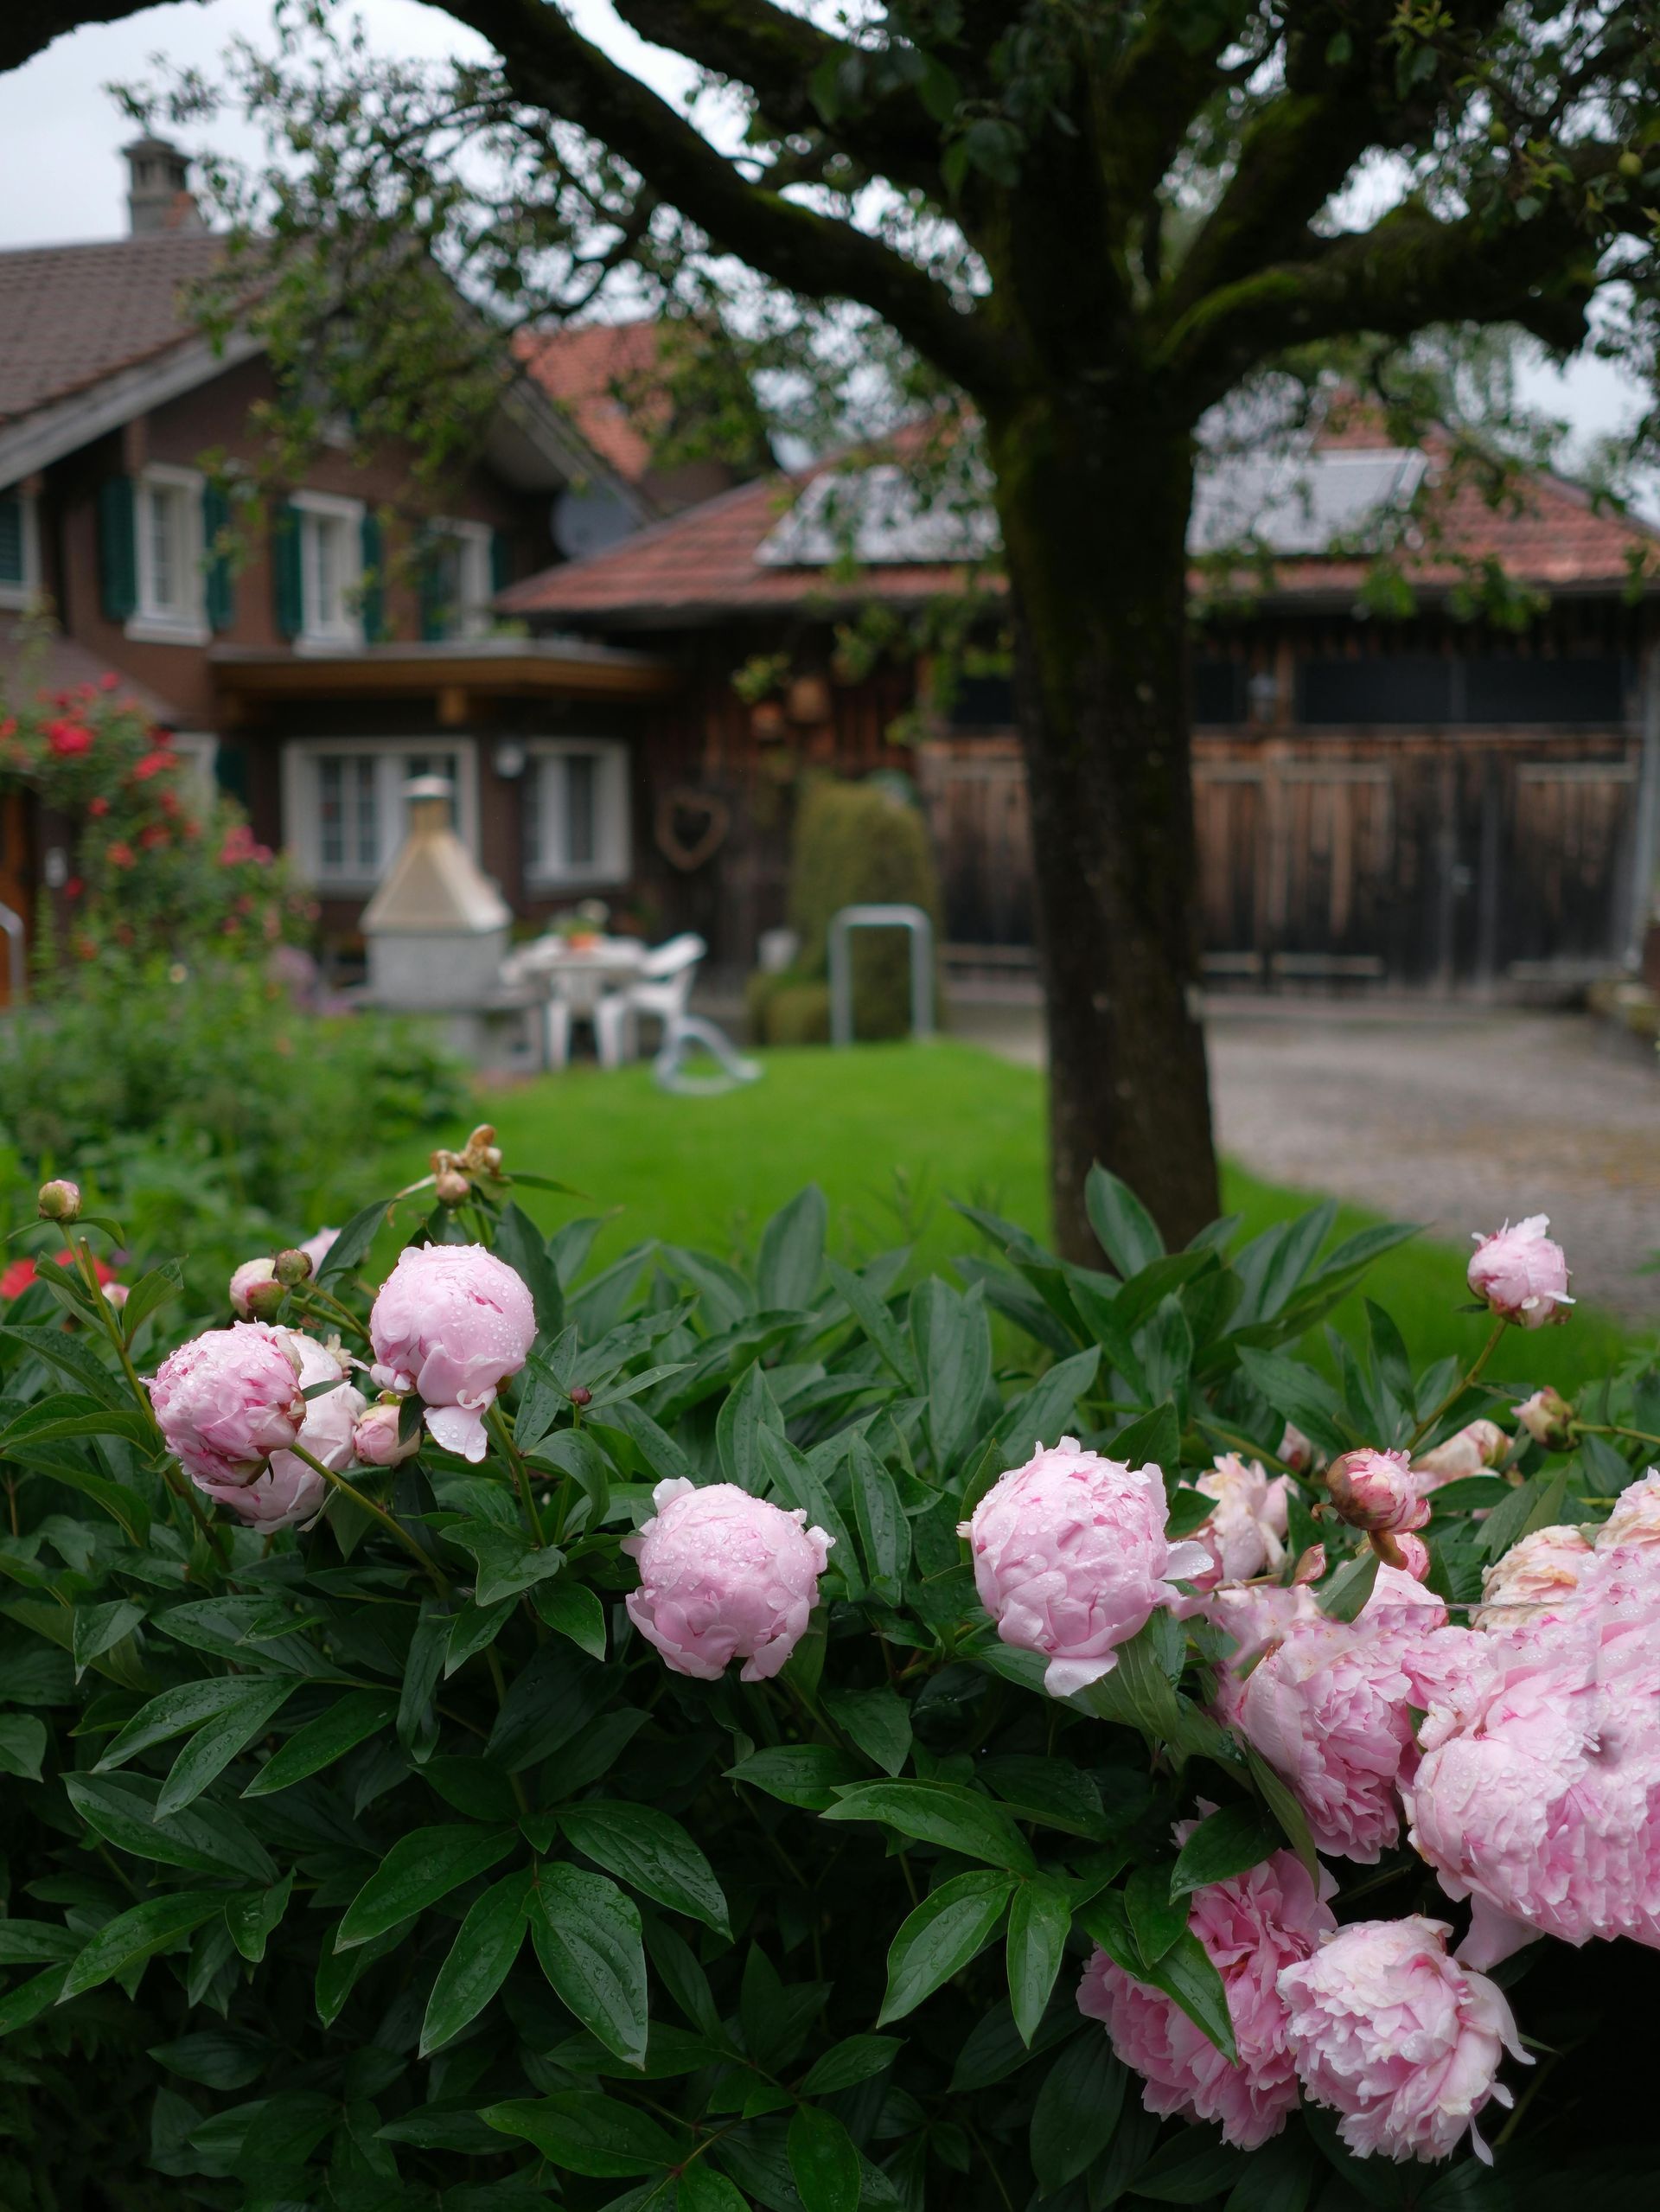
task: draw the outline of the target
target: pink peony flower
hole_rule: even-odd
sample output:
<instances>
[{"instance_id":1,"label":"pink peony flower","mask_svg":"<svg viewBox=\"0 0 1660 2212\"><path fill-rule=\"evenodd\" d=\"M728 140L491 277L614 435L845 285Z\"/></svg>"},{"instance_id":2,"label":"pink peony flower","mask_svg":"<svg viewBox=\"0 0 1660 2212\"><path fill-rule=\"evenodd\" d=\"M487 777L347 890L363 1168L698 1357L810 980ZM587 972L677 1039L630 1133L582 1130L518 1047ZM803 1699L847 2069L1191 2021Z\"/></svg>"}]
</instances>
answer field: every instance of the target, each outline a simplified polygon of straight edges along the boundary
<instances>
[{"instance_id":1,"label":"pink peony flower","mask_svg":"<svg viewBox=\"0 0 1660 2212\"><path fill-rule=\"evenodd\" d=\"M1486 1237L1476 1234L1477 1250L1469 1264L1467 1278L1472 1295L1484 1301L1497 1316L1526 1328L1536 1328L1567 1314L1557 1311L1575 1302L1567 1295L1568 1271L1562 1249L1548 1237L1548 1217L1538 1214Z\"/></svg>"},{"instance_id":2,"label":"pink peony flower","mask_svg":"<svg viewBox=\"0 0 1660 2212\"><path fill-rule=\"evenodd\" d=\"M432 1245L405 1249L375 1299L369 1320L377 1386L403 1393L417 1390L425 1403L425 1423L438 1444L476 1462L486 1455L483 1412L495 1401L501 1384L521 1369L537 1331L530 1292L516 1272L481 1245Z\"/></svg>"},{"instance_id":3,"label":"pink peony flower","mask_svg":"<svg viewBox=\"0 0 1660 2212\"><path fill-rule=\"evenodd\" d=\"M1416 1584L1426 1584L1433 1563L1428 1546L1421 1538L1411 1532L1401 1532L1389 1539L1399 1555L1401 1568Z\"/></svg>"},{"instance_id":4,"label":"pink peony flower","mask_svg":"<svg viewBox=\"0 0 1660 2212\"><path fill-rule=\"evenodd\" d=\"M1385 1567L1379 1569L1379 1585L1392 1581L1351 1625L1323 1617L1294 1624L1242 1684L1225 1690L1219 1702L1223 1717L1261 1753L1294 1791L1319 1848L1370 1864L1397 1841L1400 1832L1399 1787L1418 1760L1412 1711L1454 1695L1471 1663L1466 1647L1481 1644L1464 1630L1445 1627L1445 1610L1404 1573ZM1395 1597L1396 1585L1414 1592L1412 1601Z\"/></svg>"},{"instance_id":5,"label":"pink peony flower","mask_svg":"<svg viewBox=\"0 0 1660 2212\"><path fill-rule=\"evenodd\" d=\"M249 1260L238 1266L230 1278L228 1294L233 1310L241 1320L271 1318L283 1302L283 1288L276 1282L274 1260L269 1256Z\"/></svg>"},{"instance_id":6,"label":"pink peony flower","mask_svg":"<svg viewBox=\"0 0 1660 2212\"><path fill-rule=\"evenodd\" d=\"M401 1406L396 1402L378 1403L369 1407L358 1420L354 1434L355 1458L363 1465L385 1467L398 1464L418 1452L420 1441L418 1429L401 1442L399 1437Z\"/></svg>"},{"instance_id":7,"label":"pink peony flower","mask_svg":"<svg viewBox=\"0 0 1660 2212\"><path fill-rule=\"evenodd\" d=\"M337 1228L326 1226L315 1232L310 1237L302 1241L297 1249L304 1253L310 1261L313 1275L316 1274L340 1234Z\"/></svg>"},{"instance_id":8,"label":"pink peony flower","mask_svg":"<svg viewBox=\"0 0 1660 2212\"><path fill-rule=\"evenodd\" d=\"M1452 1897L1474 1897L1478 1916L1461 1953L1477 1966L1489 1966L1539 1933L1574 1944L1623 1934L1660 1948L1660 1586L1645 1576L1647 1603L1638 1583L1620 1605L1591 1601L1583 1584L1564 1614L1541 1618L1510 1635L1473 1637L1487 1656L1484 1672L1459 1700L1431 1700L1421 1732L1421 1759L1405 1787L1411 1841Z\"/></svg>"},{"instance_id":9,"label":"pink peony flower","mask_svg":"<svg viewBox=\"0 0 1660 2212\"><path fill-rule=\"evenodd\" d=\"M227 1508L244 1523L269 1533L310 1520L324 1506L327 1486L322 1477L290 1454L284 1454L285 1469L279 1474L273 1467L246 1486L196 1483L204 1495Z\"/></svg>"},{"instance_id":10,"label":"pink peony flower","mask_svg":"<svg viewBox=\"0 0 1660 2212\"><path fill-rule=\"evenodd\" d=\"M1320 1464L1319 1456L1311 1441L1294 1424L1286 1422L1276 1455L1281 1465L1299 1474L1309 1472Z\"/></svg>"},{"instance_id":11,"label":"pink peony flower","mask_svg":"<svg viewBox=\"0 0 1660 2212\"><path fill-rule=\"evenodd\" d=\"M1235 1690L1240 1686L1234 1678L1270 1645L1281 1640L1294 1625L1321 1620L1312 1590L1306 1586L1258 1583L1248 1585L1223 1585L1205 1596L1203 1613L1233 1638L1236 1647L1228 1680Z\"/></svg>"},{"instance_id":12,"label":"pink peony flower","mask_svg":"<svg viewBox=\"0 0 1660 2212\"><path fill-rule=\"evenodd\" d=\"M1319 1890L1295 1855L1281 1851L1243 1875L1208 1885L1193 1894L1187 1925L1216 1965L1224 1986L1239 2060L1229 2062L1169 1997L1129 1975L1097 1949L1085 1969L1076 2000L1082 2012L1104 2022L1116 2055L1144 2078L1143 2102L1149 2113L1219 2123L1224 2143L1253 2150L1280 2132L1299 2098L1288 2042L1288 2010L1276 1986L1282 1969L1310 1955L1337 1924L1326 1900L1336 1883L1323 1871ZM1178 1826L1174 1840L1183 1844L1197 1823Z\"/></svg>"},{"instance_id":13,"label":"pink peony flower","mask_svg":"<svg viewBox=\"0 0 1660 2212\"><path fill-rule=\"evenodd\" d=\"M1004 1642L1049 1657L1044 1683L1052 1696L1066 1697L1105 1677L1116 1665L1115 1646L1135 1636L1157 1607L1179 1599L1175 1579L1204 1573L1213 1562L1205 1545L1166 1542L1167 1503L1163 1478L1156 1466L1133 1471L1063 1437L1053 1449L1039 1449L1025 1467L1005 1474L957 1531L971 1544L977 1589Z\"/></svg>"},{"instance_id":14,"label":"pink peony flower","mask_svg":"<svg viewBox=\"0 0 1660 2212\"><path fill-rule=\"evenodd\" d=\"M1647 1549L1660 1547L1660 1471L1651 1467L1641 1478L1627 1486L1619 1494L1606 1521L1594 1531L1593 1544L1599 1553L1618 1548L1634 1546Z\"/></svg>"},{"instance_id":15,"label":"pink peony flower","mask_svg":"<svg viewBox=\"0 0 1660 2212\"><path fill-rule=\"evenodd\" d=\"M1338 2136L1355 2156L1437 2160L1454 2151L1467 2127L1478 2156L1491 2161L1473 2123L1490 2100L1513 2101L1496 2078L1504 2051L1526 2062L1508 2002L1495 1983L1448 1957L1446 1924L1414 1915L1398 1920L1353 1923L1325 1937L1312 1957L1286 1966L1277 1984L1289 2013L1289 2039L1297 2072L1311 2100L1339 2113Z\"/></svg>"},{"instance_id":16,"label":"pink peony flower","mask_svg":"<svg viewBox=\"0 0 1660 2212\"><path fill-rule=\"evenodd\" d=\"M1430 1508L1421 1495L1406 1452L1357 1449L1343 1454L1333 1461L1325 1476L1330 1494L1338 1516L1350 1525L1373 1533L1394 1533L1421 1527L1430 1518Z\"/></svg>"},{"instance_id":17,"label":"pink peony flower","mask_svg":"<svg viewBox=\"0 0 1660 2212\"><path fill-rule=\"evenodd\" d=\"M1483 1573L1482 1606L1472 1615L1472 1627L1487 1632L1513 1628L1549 1614L1555 1617L1568 1608L1593 1554L1580 1528L1567 1525L1552 1525L1536 1530L1520 1540Z\"/></svg>"},{"instance_id":18,"label":"pink peony flower","mask_svg":"<svg viewBox=\"0 0 1660 2212\"><path fill-rule=\"evenodd\" d=\"M1427 1494L1441 1484L1480 1475L1500 1464L1508 1454L1510 1440L1495 1422L1484 1418L1472 1422L1433 1449L1422 1454L1412 1463L1420 1494Z\"/></svg>"},{"instance_id":19,"label":"pink peony flower","mask_svg":"<svg viewBox=\"0 0 1660 2212\"><path fill-rule=\"evenodd\" d=\"M681 1479L658 1483L652 1495L656 1513L620 1547L638 1561L642 1586L624 1601L630 1620L675 1672L702 1679L718 1679L733 1656L744 1657L743 1681L768 1680L783 1667L808 1626L833 1539L819 1528L807 1526L803 1511L785 1511L730 1483L699 1487Z\"/></svg>"},{"instance_id":20,"label":"pink peony flower","mask_svg":"<svg viewBox=\"0 0 1660 2212\"><path fill-rule=\"evenodd\" d=\"M1192 1531L1192 1539L1204 1545L1211 1557L1209 1567L1191 1578L1201 1590L1213 1589L1223 1583L1244 1582L1279 1569L1284 1562L1287 1521L1288 1476L1270 1480L1261 1463L1231 1454L1217 1456L1211 1469L1196 1479L1194 1488L1216 1503L1208 1518Z\"/></svg>"},{"instance_id":21,"label":"pink peony flower","mask_svg":"<svg viewBox=\"0 0 1660 2212\"><path fill-rule=\"evenodd\" d=\"M305 1412L297 1441L314 1458L330 1469L342 1470L352 1463L354 1427L365 1403L361 1394L346 1378L348 1371L336 1346L326 1346L293 1329L278 1329L271 1333L280 1338L297 1367L301 1391L327 1382L335 1386L304 1401ZM217 1502L226 1505L244 1522L271 1531L307 1520L322 1506L328 1487L322 1476L289 1449L274 1450L267 1468L249 1483L204 1480L192 1471L198 1487Z\"/></svg>"},{"instance_id":22,"label":"pink peony flower","mask_svg":"<svg viewBox=\"0 0 1660 2212\"><path fill-rule=\"evenodd\" d=\"M227 1329L208 1331L187 1342L163 1361L150 1385L151 1403L167 1444L192 1479L203 1486L245 1486L264 1473L271 1454L294 1443L308 1416L300 1381L300 1359L287 1333L261 1323L237 1322Z\"/></svg>"},{"instance_id":23,"label":"pink peony flower","mask_svg":"<svg viewBox=\"0 0 1660 2212\"><path fill-rule=\"evenodd\" d=\"M1574 1407L1551 1386L1544 1386L1516 1407L1516 1419L1529 1435L1549 1450L1564 1451L1571 1448Z\"/></svg>"}]
</instances>

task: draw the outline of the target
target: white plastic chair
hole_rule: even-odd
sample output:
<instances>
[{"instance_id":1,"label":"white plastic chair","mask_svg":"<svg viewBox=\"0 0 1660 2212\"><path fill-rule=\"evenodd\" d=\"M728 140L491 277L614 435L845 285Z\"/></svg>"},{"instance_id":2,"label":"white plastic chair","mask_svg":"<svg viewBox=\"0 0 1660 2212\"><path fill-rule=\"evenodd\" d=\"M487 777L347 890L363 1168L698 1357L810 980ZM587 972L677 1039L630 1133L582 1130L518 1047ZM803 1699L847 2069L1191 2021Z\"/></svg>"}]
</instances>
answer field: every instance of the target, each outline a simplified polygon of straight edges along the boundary
<instances>
[{"instance_id":1,"label":"white plastic chair","mask_svg":"<svg viewBox=\"0 0 1660 2212\"><path fill-rule=\"evenodd\" d=\"M697 969L708 948L697 934L686 931L649 952L641 965L638 978L621 989L602 995L593 1012L597 1058L603 1068L616 1069L625 1059L638 1057L638 1024L641 1015L653 1015L661 1022L666 1037L685 1016Z\"/></svg>"}]
</instances>

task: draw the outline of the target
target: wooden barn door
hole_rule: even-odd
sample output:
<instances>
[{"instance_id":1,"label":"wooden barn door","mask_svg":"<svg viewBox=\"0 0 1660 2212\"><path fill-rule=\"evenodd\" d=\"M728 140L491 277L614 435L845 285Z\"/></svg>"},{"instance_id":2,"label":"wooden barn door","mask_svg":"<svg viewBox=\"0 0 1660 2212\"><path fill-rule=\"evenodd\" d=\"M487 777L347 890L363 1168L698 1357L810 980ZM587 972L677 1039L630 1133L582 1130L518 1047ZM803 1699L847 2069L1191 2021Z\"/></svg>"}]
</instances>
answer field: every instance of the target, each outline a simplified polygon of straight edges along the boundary
<instances>
[{"instance_id":1,"label":"wooden barn door","mask_svg":"<svg viewBox=\"0 0 1660 2212\"><path fill-rule=\"evenodd\" d=\"M1502 860L1492 892L1494 949L1498 976L1521 981L1574 981L1599 972L1621 954L1628 911L1638 766L1634 758L1536 759L1511 763L1496 837Z\"/></svg>"},{"instance_id":2,"label":"wooden barn door","mask_svg":"<svg viewBox=\"0 0 1660 2212\"><path fill-rule=\"evenodd\" d=\"M946 943L955 949L1027 949L1032 945L1031 863L1029 800L1018 738L990 737L974 740L936 740L920 748L919 781L941 880Z\"/></svg>"}]
</instances>

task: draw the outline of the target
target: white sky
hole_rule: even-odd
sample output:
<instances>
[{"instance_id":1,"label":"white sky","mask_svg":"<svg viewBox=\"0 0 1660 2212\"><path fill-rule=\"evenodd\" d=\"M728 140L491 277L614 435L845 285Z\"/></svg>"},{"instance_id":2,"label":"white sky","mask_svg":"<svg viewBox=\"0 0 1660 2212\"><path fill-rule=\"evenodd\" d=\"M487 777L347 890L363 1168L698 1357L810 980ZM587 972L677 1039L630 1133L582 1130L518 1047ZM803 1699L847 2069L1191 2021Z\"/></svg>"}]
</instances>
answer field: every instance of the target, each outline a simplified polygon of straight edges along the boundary
<instances>
[{"instance_id":1,"label":"white sky","mask_svg":"<svg viewBox=\"0 0 1660 2212\"><path fill-rule=\"evenodd\" d=\"M118 150L131 131L102 87L112 80L143 80L156 54L212 75L226 43L240 34L258 44L269 42L271 0L176 0L116 25L89 26L60 41L22 68L0 76L0 247L114 237L125 230L125 168ZM1633 385L1610 364L1583 358L1560 374L1542 360L1525 375L1525 397L1571 422L1586 438L1620 429L1637 415L1640 400ZM441 10L416 0L357 0L374 48L407 57L482 54L485 45ZM604 0L568 0L578 23L630 68L670 94L685 87L692 73L663 51L648 47L618 21ZM221 153L254 159L261 150L255 133L238 118L226 115L212 125L211 142ZM208 142L184 133L188 150Z\"/></svg>"}]
</instances>

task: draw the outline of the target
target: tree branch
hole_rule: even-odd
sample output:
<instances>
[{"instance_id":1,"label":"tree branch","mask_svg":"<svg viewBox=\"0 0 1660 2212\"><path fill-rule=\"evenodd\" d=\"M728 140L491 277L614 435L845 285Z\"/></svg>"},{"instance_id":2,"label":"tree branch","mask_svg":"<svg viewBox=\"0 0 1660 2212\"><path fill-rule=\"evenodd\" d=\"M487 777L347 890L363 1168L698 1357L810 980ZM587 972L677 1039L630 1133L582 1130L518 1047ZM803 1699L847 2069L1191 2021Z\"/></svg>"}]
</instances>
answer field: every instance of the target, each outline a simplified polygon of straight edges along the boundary
<instances>
[{"instance_id":1,"label":"tree branch","mask_svg":"<svg viewBox=\"0 0 1660 2212\"><path fill-rule=\"evenodd\" d=\"M514 95L588 131L641 174L654 191L707 233L718 249L737 254L774 281L808 297L850 299L872 308L906 341L973 394L993 393L1005 380L1001 354L978 316L958 309L945 288L898 253L848 224L796 204L748 180L672 106L578 34L560 9L540 0L426 0L478 31L494 45Z\"/></svg>"},{"instance_id":2,"label":"tree branch","mask_svg":"<svg viewBox=\"0 0 1660 2212\"><path fill-rule=\"evenodd\" d=\"M10 0L0 12L0 74L20 67L61 36L85 25L110 23L126 19L156 3L156 0Z\"/></svg>"}]
</instances>

